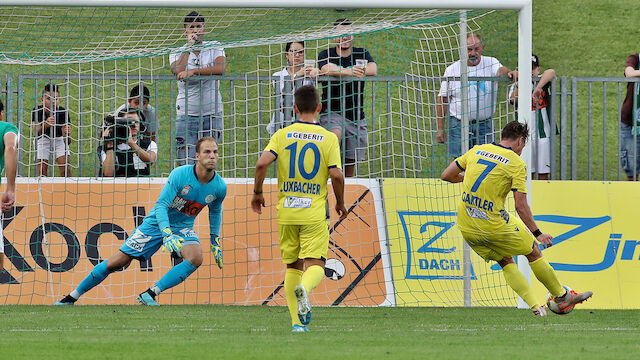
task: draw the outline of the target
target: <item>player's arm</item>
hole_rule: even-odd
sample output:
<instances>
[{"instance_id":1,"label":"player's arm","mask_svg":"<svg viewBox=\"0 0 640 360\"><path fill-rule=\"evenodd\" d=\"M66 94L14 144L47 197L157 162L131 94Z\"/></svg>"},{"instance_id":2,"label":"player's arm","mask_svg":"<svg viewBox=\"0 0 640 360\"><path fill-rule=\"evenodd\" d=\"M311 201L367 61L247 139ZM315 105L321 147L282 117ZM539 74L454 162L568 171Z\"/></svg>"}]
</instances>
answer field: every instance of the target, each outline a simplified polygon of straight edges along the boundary
<instances>
[{"instance_id":1,"label":"player's arm","mask_svg":"<svg viewBox=\"0 0 640 360\"><path fill-rule=\"evenodd\" d=\"M169 176L166 183L161 192L155 207L156 208L155 212L158 225L159 229L164 230L162 229L170 228L170 223L168 214L169 208L173 200L178 193L177 176L175 172L172 172Z\"/></svg>"},{"instance_id":2,"label":"player's arm","mask_svg":"<svg viewBox=\"0 0 640 360\"><path fill-rule=\"evenodd\" d=\"M224 184L224 188L217 194L218 196L214 202L209 207L210 240L210 247L212 252L213 252L216 263L221 270L223 266L223 261L220 235L221 231L222 207L222 202L226 196L227 190L226 184Z\"/></svg>"},{"instance_id":3,"label":"player's arm","mask_svg":"<svg viewBox=\"0 0 640 360\"><path fill-rule=\"evenodd\" d=\"M457 160L454 160L443 172L441 175L441 179L448 182L453 183L458 183L464 181L464 169L460 167Z\"/></svg>"},{"instance_id":4,"label":"player's arm","mask_svg":"<svg viewBox=\"0 0 640 360\"><path fill-rule=\"evenodd\" d=\"M515 207L518 214L520 218L536 238L539 241L547 247L552 245L552 235L542 233L539 229L534 219L530 208L527 201L527 194L515 190L513 191L515 202Z\"/></svg>"},{"instance_id":5,"label":"player's arm","mask_svg":"<svg viewBox=\"0 0 640 360\"><path fill-rule=\"evenodd\" d=\"M346 219L348 213L346 208L344 204L344 177L342 172L340 168L336 167L329 168L329 175L331 179L335 197L336 201L335 209L339 216L340 220Z\"/></svg>"},{"instance_id":6,"label":"player's arm","mask_svg":"<svg viewBox=\"0 0 640 360\"><path fill-rule=\"evenodd\" d=\"M5 191L2 196L2 211L5 212L11 209L15 200L15 180L17 171L17 167L18 159L17 161L18 135L12 131L4 134L3 138L5 145L4 153L5 163L5 172L7 180L7 185Z\"/></svg>"},{"instance_id":7,"label":"player's arm","mask_svg":"<svg viewBox=\"0 0 640 360\"><path fill-rule=\"evenodd\" d=\"M625 77L640 77L640 70L636 70L635 68L630 66L626 66L624 74L625 74Z\"/></svg>"},{"instance_id":8,"label":"player's arm","mask_svg":"<svg viewBox=\"0 0 640 360\"><path fill-rule=\"evenodd\" d=\"M533 91L532 96L533 100L537 102L542 93L542 89L556 77L556 74L554 69L548 69L543 72L543 73L538 83Z\"/></svg>"},{"instance_id":9,"label":"player's arm","mask_svg":"<svg viewBox=\"0 0 640 360\"><path fill-rule=\"evenodd\" d=\"M254 180L254 185L253 196L251 201L251 205L254 212L261 214L263 209L261 208L265 206L265 202L263 194L263 189L262 185L266 176L269 165L275 161L277 157L275 153L271 151L265 150L262 154L258 161L256 165Z\"/></svg>"}]
</instances>

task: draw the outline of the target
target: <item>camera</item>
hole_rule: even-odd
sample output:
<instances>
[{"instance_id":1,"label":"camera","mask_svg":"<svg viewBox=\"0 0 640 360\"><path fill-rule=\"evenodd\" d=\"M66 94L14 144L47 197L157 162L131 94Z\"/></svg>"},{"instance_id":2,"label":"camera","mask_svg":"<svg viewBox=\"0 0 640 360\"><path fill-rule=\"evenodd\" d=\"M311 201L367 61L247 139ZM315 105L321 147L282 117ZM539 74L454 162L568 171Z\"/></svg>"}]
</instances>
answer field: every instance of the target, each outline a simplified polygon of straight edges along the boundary
<instances>
[{"instance_id":1,"label":"camera","mask_svg":"<svg viewBox=\"0 0 640 360\"><path fill-rule=\"evenodd\" d=\"M116 145L127 142L130 134L130 130L129 127L135 125L138 120L134 118L129 117L108 116L104 118L104 126L111 126L111 127L107 135L104 137L104 141L113 141L115 146Z\"/></svg>"}]
</instances>

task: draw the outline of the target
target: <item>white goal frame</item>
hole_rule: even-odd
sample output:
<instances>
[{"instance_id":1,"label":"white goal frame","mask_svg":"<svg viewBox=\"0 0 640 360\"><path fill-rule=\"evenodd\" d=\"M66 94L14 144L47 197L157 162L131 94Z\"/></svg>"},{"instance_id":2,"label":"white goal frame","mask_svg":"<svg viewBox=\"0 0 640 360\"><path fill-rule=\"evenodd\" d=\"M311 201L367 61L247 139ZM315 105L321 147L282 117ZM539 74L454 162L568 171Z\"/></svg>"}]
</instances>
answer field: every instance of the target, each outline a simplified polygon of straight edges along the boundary
<instances>
[{"instance_id":1,"label":"white goal frame","mask_svg":"<svg viewBox=\"0 0 640 360\"><path fill-rule=\"evenodd\" d=\"M346 3L342 0L300 0L293 2L286 0L184 0L177 4L173 1L165 0L89 0L23 0L4 0L1 6L41 6L64 7L84 7L88 5L95 7L171 7L216 8L334 8L342 9L357 8L438 9L459 9L461 29L466 21L466 10L481 9L518 10L518 85L521 94L531 94L532 89L531 64L532 48L532 0L403 0L395 1L390 8L388 0L351 0ZM519 101L517 109L519 121L527 123L532 130L535 126L532 122L530 103L526 101ZM520 256L517 267L531 283L531 271L525 256ZM470 307L470 277L466 271L464 287L465 292L464 305ZM526 146L523 151L522 156L529 169L531 162L531 146ZM460 36L460 50L461 58L466 58L466 36ZM527 176L528 202L531 203L531 180ZM518 308L529 308L522 299L518 298ZM468 115L467 119L463 119L463 127L468 127ZM462 97L463 109L468 99ZM466 29L460 33L466 35Z\"/></svg>"}]
</instances>

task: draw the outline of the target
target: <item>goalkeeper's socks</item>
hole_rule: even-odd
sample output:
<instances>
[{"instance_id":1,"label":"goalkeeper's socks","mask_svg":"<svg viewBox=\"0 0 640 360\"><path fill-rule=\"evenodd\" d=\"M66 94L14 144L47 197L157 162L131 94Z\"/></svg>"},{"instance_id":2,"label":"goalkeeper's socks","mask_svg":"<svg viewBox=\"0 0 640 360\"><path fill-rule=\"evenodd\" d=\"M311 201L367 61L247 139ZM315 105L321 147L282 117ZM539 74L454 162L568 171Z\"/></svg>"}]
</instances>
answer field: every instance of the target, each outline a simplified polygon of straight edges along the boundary
<instances>
[{"instance_id":1,"label":"goalkeeper's socks","mask_svg":"<svg viewBox=\"0 0 640 360\"><path fill-rule=\"evenodd\" d=\"M295 294L295 290L296 286L300 284L300 282L303 272L300 270L293 268L287 268L285 275L284 286L288 309L292 320L292 325L297 325L302 326L298 316L298 312L297 299Z\"/></svg>"},{"instance_id":2,"label":"goalkeeper's socks","mask_svg":"<svg viewBox=\"0 0 640 360\"><path fill-rule=\"evenodd\" d=\"M308 294L321 282L325 275L324 268L318 265L313 265L306 269L303 274L301 279L301 283L305 288Z\"/></svg>"},{"instance_id":3,"label":"goalkeeper's socks","mask_svg":"<svg viewBox=\"0 0 640 360\"><path fill-rule=\"evenodd\" d=\"M150 294L155 300L155 296L160 294L161 292L160 288L157 286L155 285L148 289L149 292L150 290Z\"/></svg>"},{"instance_id":4,"label":"goalkeeper's socks","mask_svg":"<svg viewBox=\"0 0 640 360\"><path fill-rule=\"evenodd\" d=\"M90 273L78 286L70 295L76 299L102 282L110 273L107 267L107 261L105 260L94 267Z\"/></svg>"},{"instance_id":5,"label":"goalkeeper's socks","mask_svg":"<svg viewBox=\"0 0 640 360\"><path fill-rule=\"evenodd\" d=\"M548 290L552 296L557 297L563 297L566 292L560 283L553 269L544 257L541 258L529 263L532 271L536 277Z\"/></svg>"},{"instance_id":6,"label":"goalkeeper's socks","mask_svg":"<svg viewBox=\"0 0 640 360\"><path fill-rule=\"evenodd\" d=\"M175 266L164 275L155 285L158 289L162 292L179 284L182 282L195 271L198 269L194 266L186 259L179 264Z\"/></svg>"}]
</instances>

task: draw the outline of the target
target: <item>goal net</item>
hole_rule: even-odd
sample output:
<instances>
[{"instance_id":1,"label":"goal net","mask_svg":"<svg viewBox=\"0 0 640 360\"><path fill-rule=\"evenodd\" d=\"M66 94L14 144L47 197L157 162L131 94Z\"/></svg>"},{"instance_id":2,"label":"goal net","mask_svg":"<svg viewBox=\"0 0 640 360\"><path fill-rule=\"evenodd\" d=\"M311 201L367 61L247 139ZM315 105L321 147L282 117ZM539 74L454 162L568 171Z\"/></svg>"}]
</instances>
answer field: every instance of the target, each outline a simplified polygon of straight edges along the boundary
<instances>
[{"instance_id":1,"label":"goal net","mask_svg":"<svg viewBox=\"0 0 640 360\"><path fill-rule=\"evenodd\" d=\"M219 141L220 153L217 169L228 184L221 231L225 265L221 271L206 250L202 266L184 283L159 296L162 304L285 304L275 208L277 189L275 170L270 169L265 188L267 207L260 217L249 209L255 162L270 139L270 133L297 120L292 108L294 90L303 84L315 84L328 100L328 116L341 115L343 162L353 166L355 177L347 179L345 202L350 214L344 222L331 213L331 239L324 280L312 294L314 304L365 306L514 306L517 298L505 284L500 271L472 253L465 255L462 238L455 227L455 207L460 187L439 181L440 174L450 161L448 137L439 143L436 109L442 81L461 81L457 78L443 79L446 68L467 54L461 31L481 35L485 57L493 57L510 70L518 66L518 12L513 10L473 10L465 11L434 9L195 9L204 23L200 42L189 43L184 19L194 8L56 7L0 7L0 61L2 65L4 118L20 128L20 146L16 208L4 216L5 271L0 274L0 304L50 304L71 291L99 263L116 252L154 205L170 171L183 162L193 163L190 140L210 125ZM135 261L80 298L79 304L134 304L136 295L155 283L177 260L160 251L147 261ZM471 78L461 86L473 97L479 87L490 95L491 141L510 118L507 95L508 79L495 77ZM369 62L344 65L352 74L339 77L313 73L336 58L336 48L350 41L351 50ZM216 74L187 74L172 66L184 54L188 68L219 67ZM205 209L195 223L204 247L208 251L208 217ZM127 111L135 113L140 121L134 135ZM367 76L355 77L353 67L366 66ZM110 146L121 153L109 161L106 151ZM133 141L146 155L141 155L129 141ZM335 199L329 195L329 210Z\"/></svg>"}]
</instances>

